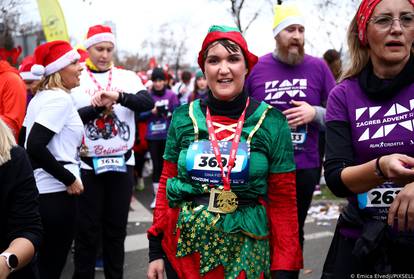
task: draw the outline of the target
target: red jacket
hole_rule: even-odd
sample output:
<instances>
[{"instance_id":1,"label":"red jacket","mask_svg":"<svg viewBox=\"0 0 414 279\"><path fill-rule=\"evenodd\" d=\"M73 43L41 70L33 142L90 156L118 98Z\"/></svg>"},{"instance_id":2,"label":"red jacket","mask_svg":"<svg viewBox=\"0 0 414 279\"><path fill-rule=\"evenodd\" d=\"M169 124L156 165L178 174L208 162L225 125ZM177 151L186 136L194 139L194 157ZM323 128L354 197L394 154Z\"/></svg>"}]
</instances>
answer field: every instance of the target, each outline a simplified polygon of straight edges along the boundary
<instances>
[{"instance_id":1,"label":"red jacket","mask_svg":"<svg viewBox=\"0 0 414 279\"><path fill-rule=\"evenodd\" d=\"M12 130L16 138L22 125L25 116L26 108L26 87L24 82L21 78L17 70L11 66L7 61L2 60L0 63L0 117Z\"/></svg>"}]
</instances>

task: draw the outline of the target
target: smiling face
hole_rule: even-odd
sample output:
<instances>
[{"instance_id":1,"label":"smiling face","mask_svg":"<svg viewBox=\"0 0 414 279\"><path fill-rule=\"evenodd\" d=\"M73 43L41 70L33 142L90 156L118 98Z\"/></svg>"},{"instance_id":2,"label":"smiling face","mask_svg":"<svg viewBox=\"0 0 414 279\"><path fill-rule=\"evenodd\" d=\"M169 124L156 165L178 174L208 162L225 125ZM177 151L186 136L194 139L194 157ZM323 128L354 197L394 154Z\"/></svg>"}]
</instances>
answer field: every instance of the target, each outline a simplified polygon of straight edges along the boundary
<instances>
[{"instance_id":1,"label":"smiling face","mask_svg":"<svg viewBox=\"0 0 414 279\"><path fill-rule=\"evenodd\" d=\"M101 42L91 46L87 49L89 56L89 58L99 71L103 71L107 70L111 67L112 63L114 48L114 47L113 43L109 42Z\"/></svg>"},{"instance_id":2,"label":"smiling face","mask_svg":"<svg viewBox=\"0 0 414 279\"><path fill-rule=\"evenodd\" d=\"M386 67L389 65L405 64L409 57L412 44L414 40L414 28L401 26L401 21L396 19L405 15L409 15L414 12L414 7L406 0L383 0L377 5L367 26L367 39L369 47L369 55L374 65L379 65L379 67ZM391 25L387 30L380 26L381 21L379 20L384 16L388 16L394 18Z\"/></svg>"},{"instance_id":3,"label":"smiling face","mask_svg":"<svg viewBox=\"0 0 414 279\"><path fill-rule=\"evenodd\" d=\"M280 60L285 63L291 65L296 65L302 62L304 55L304 36L305 28L301 25L297 24L293 24L280 31L278 35L275 37L277 54Z\"/></svg>"},{"instance_id":4,"label":"smiling face","mask_svg":"<svg viewBox=\"0 0 414 279\"><path fill-rule=\"evenodd\" d=\"M79 86L80 82L80 77L82 70L83 69L78 60L76 60L70 64L61 70L60 69L59 73L61 77L62 83L65 88L69 90L78 86Z\"/></svg>"},{"instance_id":5,"label":"smiling face","mask_svg":"<svg viewBox=\"0 0 414 279\"><path fill-rule=\"evenodd\" d=\"M242 92L246 75L248 72L245 59L239 45L232 44L234 51L227 49L221 44L215 41L207 50L207 54L204 63L205 73L204 71L208 86L212 92L213 96L219 100L226 101L231 101Z\"/></svg>"}]
</instances>

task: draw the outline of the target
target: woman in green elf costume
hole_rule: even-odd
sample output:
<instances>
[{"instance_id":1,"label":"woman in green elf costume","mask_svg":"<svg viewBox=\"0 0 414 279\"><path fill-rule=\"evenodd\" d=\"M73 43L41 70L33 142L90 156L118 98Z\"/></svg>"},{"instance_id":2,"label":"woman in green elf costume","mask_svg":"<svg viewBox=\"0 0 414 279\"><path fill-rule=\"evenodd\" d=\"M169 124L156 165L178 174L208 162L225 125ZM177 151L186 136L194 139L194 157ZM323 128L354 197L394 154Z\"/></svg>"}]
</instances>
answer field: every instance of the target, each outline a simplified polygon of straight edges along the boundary
<instances>
[{"instance_id":1,"label":"woman in green elf costume","mask_svg":"<svg viewBox=\"0 0 414 279\"><path fill-rule=\"evenodd\" d=\"M297 278L299 269L303 266L302 252L298 240L298 229L295 184L295 167L289 127L285 118L280 112L263 103L252 100L244 90L245 78L257 61L257 57L249 52L246 42L238 29L224 26L211 26L197 58L199 65L203 71L210 89L206 100L197 100L178 108L174 113L167 139L163 171L158 192L153 224L148 231L150 244L148 278L163 278L165 270L168 278L272 278Z\"/></svg>"}]
</instances>

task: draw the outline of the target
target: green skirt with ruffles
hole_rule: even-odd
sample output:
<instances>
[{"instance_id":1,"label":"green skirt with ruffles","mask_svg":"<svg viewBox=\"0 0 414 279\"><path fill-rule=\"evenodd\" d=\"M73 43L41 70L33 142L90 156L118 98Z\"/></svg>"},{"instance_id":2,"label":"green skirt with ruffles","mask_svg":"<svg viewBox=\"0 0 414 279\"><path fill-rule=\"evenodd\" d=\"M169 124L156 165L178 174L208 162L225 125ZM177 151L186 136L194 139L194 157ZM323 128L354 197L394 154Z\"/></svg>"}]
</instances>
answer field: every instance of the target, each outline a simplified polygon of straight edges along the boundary
<instances>
[{"instance_id":1,"label":"green skirt with ruffles","mask_svg":"<svg viewBox=\"0 0 414 279\"><path fill-rule=\"evenodd\" d=\"M207 206L203 205L197 205L192 202L187 202L182 205L177 225L180 232L177 248L177 257L183 257L197 252L200 256L200 274L203 275L222 264L226 279L236 278L243 269L246 274L246 278L259 278L263 272L265 278L270 278L270 256L269 241L267 238L257 239L248 235L241 230L231 226L229 214L220 214L207 211ZM243 211L249 212L255 207L265 209L260 205L240 208L233 213L235 218L240 218L244 215ZM260 221L260 219L252 219L248 218L245 220ZM222 228L227 228L226 232Z\"/></svg>"}]
</instances>

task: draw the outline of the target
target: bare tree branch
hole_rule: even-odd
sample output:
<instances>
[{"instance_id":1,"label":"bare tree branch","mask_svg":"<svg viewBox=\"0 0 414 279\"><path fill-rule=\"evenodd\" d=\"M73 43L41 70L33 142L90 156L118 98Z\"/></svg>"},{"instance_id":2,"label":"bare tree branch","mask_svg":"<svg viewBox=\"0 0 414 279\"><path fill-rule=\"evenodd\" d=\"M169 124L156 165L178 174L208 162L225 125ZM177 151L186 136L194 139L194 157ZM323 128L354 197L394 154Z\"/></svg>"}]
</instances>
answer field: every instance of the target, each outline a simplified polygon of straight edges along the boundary
<instances>
[{"instance_id":1,"label":"bare tree branch","mask_svg":"<svg viewBox=\"0 0 414 279\"><path fill-rule=\"evenodd\" d=\"M244 0L241 0L239 3L238 7L237 8L237 13L236 15L238 19L240 26L240 30L243 30L243 32L246 31L242 29L241 22L241 12L243 8L244 2Z\"/></svg>"},{"instance_id":2,"label":"bare tree branch","mask_svg":"<svg viewBox=\"0 0 414 279\"><path fill-rule=\"evenodd\" d=\"M244 0L229 0L230 4L229 12L233 18L234 22L239 30L244 34L245 34L252 24L261 14L263 10L262 7L257 9L255 13L247 18L244 15L246 10L247 12L253 9L254 6L255 10L258 2L259 1L253 1L249 2ZM273 6L272 0L262 0L261 2L266 4L271 7ZM248 23L244 26L243 21L246 19ZM222 2L228 0L221 0ZM221 1L217 0L215 1Z\"/></svg>"},{"instance_id":3,"label":"bare tree branch","mask_svg":"<svg viewBox=\"0 0 414 279\"><path fill-rule=\"evenodd\" d=\"M244 33L247 32L247 31L253 22L257 19L259 15L259 11L257 11L253 16L246 26L244 30Z\"/></svg>"},{"instance_id":4,"label":"bare tree branch","mask_svg":"<svg viewBox=\"0 0 414 279\"><path fill-rule=\"evenodd\" d=\"M171 23L163 23L156 32L160 35L154 40L148 40L143 43L142 46L143 49L147 49L156 58L157 62L161 65L165 65L167 64L173 68L177 72L183 65L184 56L187 54L188 48L187 49L188 36L186 30L180 32L171 26ZM180 34L178 37L178 33Z\"/></svg>"},{"instance_id":5,"label":"bare tree branch","mask_svg":"<svg viewBox=\"0 0 414 279\"><path fill-rule=\"evenodd\" d=\"M0 48L12 49L14 46L13 33L16 33L19 23L20 12L18 8L19 5L22 4L21 1L15 0L7 0L3 1L0 16L2 20L2 32L0 35Z\"/></svg>"}]
</instances>

